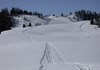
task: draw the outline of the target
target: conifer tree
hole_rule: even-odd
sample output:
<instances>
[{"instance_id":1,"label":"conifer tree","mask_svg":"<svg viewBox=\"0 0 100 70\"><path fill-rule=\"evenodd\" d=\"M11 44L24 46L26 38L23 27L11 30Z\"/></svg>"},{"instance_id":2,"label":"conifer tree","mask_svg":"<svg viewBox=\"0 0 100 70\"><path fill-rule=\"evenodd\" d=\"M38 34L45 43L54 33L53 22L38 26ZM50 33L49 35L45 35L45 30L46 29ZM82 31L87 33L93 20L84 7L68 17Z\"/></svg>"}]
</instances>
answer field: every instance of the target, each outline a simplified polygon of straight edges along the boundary
<instances>
[{"instance_id":1,"label":"conifer tree","mask_svg":"<svg viewBox=\"0 0 100 70\"><path fill-rule=\"evenodd\" d=\"M23 26L24 29L26 27L24 23Z\"/></svg>"},{"instance_id":2,"label":"conifer tree","mask_svg":"<svg viewBox=\"0 0 100 70\"><path fill-rule=\"evenodd\" d=\"M30 22L28 26L31 27L32 25Z\"/></svg>"}]
</instances>

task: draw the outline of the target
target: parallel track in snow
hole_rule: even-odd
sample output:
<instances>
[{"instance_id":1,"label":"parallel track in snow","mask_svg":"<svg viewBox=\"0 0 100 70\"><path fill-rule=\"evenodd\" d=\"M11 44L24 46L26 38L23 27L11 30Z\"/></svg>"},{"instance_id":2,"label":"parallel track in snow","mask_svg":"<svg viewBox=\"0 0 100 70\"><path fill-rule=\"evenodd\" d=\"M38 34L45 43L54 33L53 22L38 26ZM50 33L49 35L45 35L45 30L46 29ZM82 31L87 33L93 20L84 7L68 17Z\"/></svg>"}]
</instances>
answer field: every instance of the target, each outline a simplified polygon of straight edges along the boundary
<instances>
[{"instance_id":1,"label":"parallel track in snow","mask_svg":"<svg viewBox=\"0 0 100 70\"><path fill-rule=\"evenodd\" d=\"M59 59L60 64L62 64L66 65L66 63L64 63L64 61L61 55L58 53L61 53L56 50L58 49L53 46L55 45L53 45L49 42L47 42L46 45L43 55L40 61L40 65L39 70L45 70L45 65L48 65L46 64L45 63L46 60L46 63L51 64L57 64L55 60ZM79 64L72 63L73 66L74 64L76 69L77 68L79 70L91 70L90 67L82 65L78 63ZM52 53L53 53L56 52L55 55L57 57L53 57Z\"/></svg>"},{"instance_id":2,"label":"parallel track in snow","mask_svg":"<svg viewBox=\"0 0 100 70\"><path fill-rule=\"evenodd\" d=\"M89 67L78 64L75 64L78 69L81 70L91 70Z\"/></svg>"},{"instance_id":3,"label":"parallel track in snow","mask_svg":"<svg viewBox=\"0 0 100 70\"><path fill-rule=\"evenodd\" d=\"M39 70L44 70L46 64L43 62L47 60L47 63L50 64L56 64L56 61L54 60L55 58L53 58L53 54L51 53L54 53L54 51L57 59L59 59L59 62L64 64L64 61L60 54L58 52L56 48L54 48L54 46L50 43L46 43L46 46L42 57L40 61L40 65L41 65L39 68ZM52 52L51 47L53 50L53 52Z\"/></svg>"},{"instance_id":4,"label":"parallel track in snow","mask_svg":"<svg viewBox=\"0 0 100 70\"><path fill-rule=\"evenodd\" d=\"M44 66L43 62L45 59L46 58L48 63L53 63L53 60L51 54L50 48L46 43L46 46L42 57L40 61L40 65L41 65L39 68L39 70L43 70Z\"/></svg>"},{"instance_id":5,"label":"parallel track in snow","mask_svg":"<svg viewBox=\"0 0 100 70\"><path fill-rule=\"evenodd\" d=\"M27 29L22 31L25 36L32 42L32 40L28 34L27 32L26 34L27 31L32 29L34 27L31 27Z\"/></svg>"}]
</instances>

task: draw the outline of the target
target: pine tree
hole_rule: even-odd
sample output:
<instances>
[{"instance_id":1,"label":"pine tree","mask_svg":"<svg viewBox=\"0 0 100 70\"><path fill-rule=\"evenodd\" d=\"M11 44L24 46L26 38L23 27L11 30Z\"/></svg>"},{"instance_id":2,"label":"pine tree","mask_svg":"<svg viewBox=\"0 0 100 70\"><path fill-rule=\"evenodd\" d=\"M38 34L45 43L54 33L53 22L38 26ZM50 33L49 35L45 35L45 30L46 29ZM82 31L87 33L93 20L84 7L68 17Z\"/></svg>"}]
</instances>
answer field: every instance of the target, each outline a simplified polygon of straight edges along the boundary
<instances>
[{"instance_id":1,"label":"pine tree","mask_svg":"<svg viewBox=\"0 0 100 70\"><path fill-rule=\"evenodd\" d=\"M62 12L61 14L62 18L64 15Z\"/></svg>"},{"instance_id":2,"label":"pine tree","mask_svg":"<svg viewBox=\"0 0 100 70\"><path fill-rule=\"evenodd\" d=\"M70 12L70 15L72 15L72 12Z\"/></svg>"},{"instance_id":3,"label":"pine tree","mask_svg":"<svg viewBox=\"0 0 100 70\"><path fill-rule=\"evenodd\" d=\"M26 27L24 23L23 26L24 29Z\"/></svg>"},{"instance_id":4,"label":"pine tree","mask_svg":"<svg viewBox=\"0 0 100 70\"><path fill-rule=\"evenodd\" d=\"M29 12L29 15L32 15L32 12Z\"/></svg>"},{"instance_id":5,"label":"pine tree","mask_svg":"<svg viewBox=\"0 0 100 70\"><path fill-rule=\"evenodd\" d=\"M25 9L23 13L27 15L28 15L28 11L26 10Z\"/></svg>"},{"instance_id":6,"label":"pine tree","mask_svg":"<svg viewBox=\"0 0 100 70\"><path fill-rule=\"evenodd\" d=\"M32 25L30 22L28 26L31 27Z\"/></svg>"},{"instance_id":7,"label":"pine tree","mask_svg":"<svg viewBox=\"0 0 100 70\"><path fill-rule=\"evenodd\" d=\"M15 16L22 15L24 13L23 10L19 9L20 8L15 8L13 7L10 12L11 16Z\"/></svg>"},{"instance_id":8,"label":"pine tree","mask_svg":"<svg viewBox=\"0 0 100 70\"><path fill-rule=\"evenodd\" d=\"M0 15L0 31L8 30L11 29L12 23L11 22L11 18L9 12L7 8L5 8L1 10Z\"/></svg>"},{"instance_id":9,"label":"pine tree","mask_svg":"<svg viewBox=\"0 0 100 70\"><path fill-rule=\"evenodd\" d=\"M55 16L55 14L52 15Z\"/></svg>"},{"instance_id":10,"label":"pine tree","mask_svg":"<svg viewBox=\"0 0 100 70\"><path fill-rule=\"evenodd\" d=\"M90 22L92 26L94 23L93 17Z\"/></svg>"}]
</instances>

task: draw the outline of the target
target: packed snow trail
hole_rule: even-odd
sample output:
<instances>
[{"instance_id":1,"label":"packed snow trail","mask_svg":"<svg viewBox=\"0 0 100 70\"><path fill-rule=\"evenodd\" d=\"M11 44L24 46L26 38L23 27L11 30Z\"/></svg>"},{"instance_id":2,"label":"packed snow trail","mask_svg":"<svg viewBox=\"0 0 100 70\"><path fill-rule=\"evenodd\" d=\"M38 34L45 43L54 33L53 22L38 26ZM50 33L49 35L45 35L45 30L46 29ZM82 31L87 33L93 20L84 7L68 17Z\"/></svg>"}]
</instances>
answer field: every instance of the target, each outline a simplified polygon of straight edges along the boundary
<instances>
[{"instance_id":1,"label":"packed snow trail","mask_svg":"<svg viewBox=\"0 0 100 70\"><path fill-rule=\"evenodd\" d=\"M56 56L59 60L59 62L64 63L63 59L61 57L56 50L51 44L52 43L46 43L46 47L45 48L44 53L40 61L40 65L41 65L39 69L39 70L43 70L45 65L45 60L47 60L47 63L50 64L56 64L56 62L53 57L52 53L53 53L51 50L51 48L54 49L53 51L57 52L54 54L58 56Z\"/></svg>"}]
</instances>

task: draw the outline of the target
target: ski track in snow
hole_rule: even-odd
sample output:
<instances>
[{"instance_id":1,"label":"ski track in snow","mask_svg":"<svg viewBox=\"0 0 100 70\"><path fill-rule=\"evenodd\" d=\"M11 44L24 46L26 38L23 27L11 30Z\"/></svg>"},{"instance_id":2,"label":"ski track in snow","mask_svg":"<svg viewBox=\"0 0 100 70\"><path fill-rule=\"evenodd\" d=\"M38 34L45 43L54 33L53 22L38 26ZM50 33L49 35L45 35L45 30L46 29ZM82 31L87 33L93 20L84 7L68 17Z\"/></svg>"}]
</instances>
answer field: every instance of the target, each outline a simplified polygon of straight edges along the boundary
<instances>
[{"instance_id":1,"label":"ski track in snow","mask_svg":"<svg viewBox=\"0 0 100 70\"><path fill-rule=\"evenodd\" d=\"M86 33L84 32L82 28L86 23L87 22L85 22L81 24L79 28L82 33L88 38L90 38L90 36Z\"/></svg>"},{"instance_id":2,"label":"ski track in snow","mask_svg":"<svg viewBox=\"0 0 100 70\"><path fill-rule=\"evenodd\" d=\"M49 43L53 49L56 55L61 63L64 63L63 57L61 55L60 51L58 51L58 50L55 46L50 43Z\"/></svg>"},{"instance_id":3,"label":"ski track in snow","mask_svg":"<svg viewBox=\"0 0 100 70\"><path fill-rule=\"evenodd\" d=\"M32 43L32 40L28 34L29 33L26 33L27 31L32 29L34 27L31 27L27 29L22 31L24 35L27 35L26 36Z\"/></svg>"},{"instance_id":4,"label":"ski track in snow","mask_svg":"<svg viewBox=\"0 0 100 70\"><path fill-rule=\"evenodd\" d=\"M27 38L32 42L33 41L31 37L29 36L27 32L33 28L33 26L27 29L22 31L24 34L24 36L25 34ZM53 19L50 19L46 20L47 21L43 24L46 25Z\"/></svg>"},{"instance_id":5,"label":"ski track in snow","mask_svg":"<svg viewBox=\"0 0 100 70\"><path fill-rule=\"evenodd\" d=\"M80 70L91 70L89 67L78 64L75 64L76 67Z\"/></svg>"},{"instance_id":6,"label":"ski track in snow","mask_svg":"<svg viewBox=\"0 0 100 70\"><path fill-rule=\"evenodd\" d=\"M55 58L58 58L60 60L58 61L64 64L64 61L61 57L61 55L59 55L56 48L54 48L54 47L51 43L47 42L46 45L43 56L42 57L40 61L40 65L41 65L39 68L39 70L44 70L45 66L45 64L43 64L43 60L44 62L47 58L47 62L50 64L53 63L51 64L56 64L56 63L52 55L53 52L51 52L51 48L55 50L54 51L57 53L55 55L59 56ZM46 59L45 60L45 58L46 58Z\"/></svg>"},{"instance_id":7,"label":"ski track in snow","mask_svg":"<svg viewBox=\"0 0 100 70\"><path fill-rule=\"evenodd\" d=\"M48 64L57 64L57 62L55 60L59 59L60 64L68 65L66 63L64 63L64 61L61 55L59 54L60 52L58 52L58 49L53 45L49 42L46 43L46 46L43 55L40 61L40 67L39 67L39 70L45 70L45 65L47 65L47 64L43 63L46 59ZM78 70L91 70L90 67L87 66L85 66L78 63L76 64L76 63L70 63L71 65L75 65L75 69L78 69ZM55 58L53 57L52 53L57 52L55 54L56 56ZM53 49L53 51L51 49ZM54 59L56 59L54 60Z\"/></svg>"},{"instance_id":8,"label":"ski track in snow","mask_svg":"<svg viewBox=\"0 0 100 70\"><path fill-rule=\"evenodd\" d=\"M48 63L53 63L53 61L51 60L53 60L51 55L50 48L46 45L43 56L42 57L40 61L40 65L41 65L39 68L39 70L43 70L44 66L43 62L46 56L46 58Z\"/></svg>"}]
</instances>

